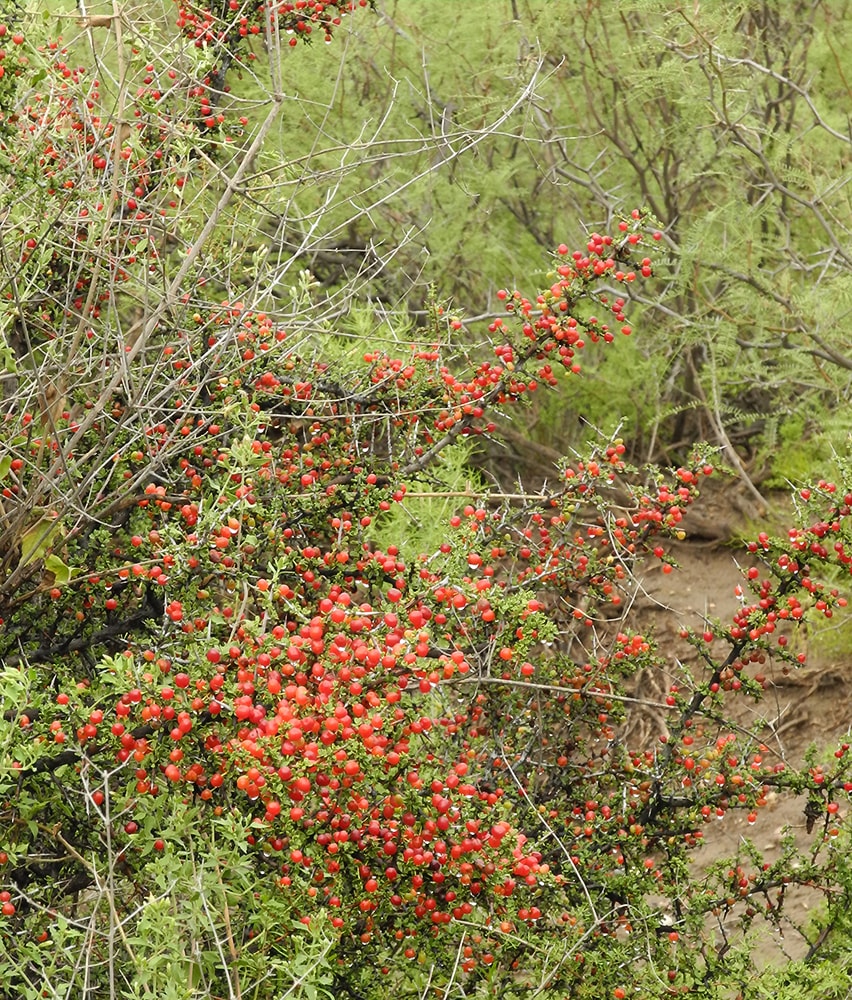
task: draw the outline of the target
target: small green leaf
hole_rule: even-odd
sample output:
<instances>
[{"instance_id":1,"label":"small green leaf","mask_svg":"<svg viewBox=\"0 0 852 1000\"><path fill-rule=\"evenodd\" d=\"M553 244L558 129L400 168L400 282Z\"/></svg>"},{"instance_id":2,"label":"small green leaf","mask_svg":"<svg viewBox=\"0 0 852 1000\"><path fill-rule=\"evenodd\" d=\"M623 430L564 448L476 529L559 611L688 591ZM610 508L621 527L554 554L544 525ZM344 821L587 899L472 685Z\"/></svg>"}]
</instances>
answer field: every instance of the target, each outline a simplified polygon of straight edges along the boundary
<instances>
[{"instance_id":1,"label":"small green leaf","mask_svg":"<svg viewBox=\"0 0 852 1000\"><path fill-rule=\"evenodd\" d=\"M65 586L70 582L71 576L71 570L56 554L49 554L45 560L45 570L53 574L56 586Z\"/></svg>"},{"instance_id":2,"label":"small green leaf","mask_svg":"<svg viewBox=\"0 0 852 1000\"><path fill-rule=\"evenodd\" d=\"M50 522L47 517L43 516L33 523L21 537L21 557L19 565L26 565L45 556L51 546L59 528L58 521Z\"/></svg>"},{"instance_id":3,"label":"small green leaf","mask_svg":"<svg viewBox=\"0 0 852 1000\"><path fill-rule=\"evenodd\" d=\"M2 366L6 373L13 375L17 374L17 365L14 353L9 349L4 346L0 346L0 360L2 360Z\"/></svg>"}]
</instances>

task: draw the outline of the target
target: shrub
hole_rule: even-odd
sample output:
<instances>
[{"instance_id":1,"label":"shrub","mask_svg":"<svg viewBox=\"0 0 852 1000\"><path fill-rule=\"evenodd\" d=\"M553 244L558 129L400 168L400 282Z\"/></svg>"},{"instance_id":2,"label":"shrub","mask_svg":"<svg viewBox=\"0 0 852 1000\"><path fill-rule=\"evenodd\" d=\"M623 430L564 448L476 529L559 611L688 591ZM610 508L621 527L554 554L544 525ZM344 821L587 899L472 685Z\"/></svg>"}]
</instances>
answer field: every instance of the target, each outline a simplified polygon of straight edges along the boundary
<instances>
[{"instance_id":1,"label":"shrub","mask_svg":"<svg viewBox=\"0 0 852 1000\"><path fill-rule=\"evenodd\" d=\"M732 725L729 698L761 696L767 660L795 666L790 636L808 618L833 615L844 599L819 577L824 565L846 566L851 495L827 481L802 494L804 524L782 540L758 536L736 619L682 634L694 662L663 694L664 739L634 748L619 737L627 706L650 701L635 678L663 670L652 639L635 628L628 600L638 562L656 559L669 571L665 539L684 536L684 515L712 467L707 453L669 473L628 467L620 440L563 464L556 484L537 493L498 494L476 483L459 489L462 442L493 431L496 417L579 370L583 352L631 332L625 314L630 288L652 275L656 231L640 210L574 252L558 247L545 290L500 292L507 314L492 321L489 357L448 348L463 322L435 305L423 337L391 351L369 342L347 351L304 274L281 302L267 295L260 262L240 285L237 250L225 240L226 212L274 122L278 100L233 161L226 139L240 96L226 97L225 73L251 62L250 36L327 29L353 4L285 4L269 27L254 6L179 10L183 37L168 51L190 76L164 93L141 36L133 37L143 81L131 100L119 22L113 25L124 110L113 115L68 51L19 31L6 143L10 207L3 307L8 389L4 414L0 599L3 713L0 723L0 971L7 996L230 997L445 995L625 996L745 989L753 972L746 950L708 943L706 918L780 921L785 896L801 883L839 899L847 890L839 803L851 786L846 744L828 762L793 770L762 748L760 733ZM733 809L759 810L771 788L803 795L814 840L804 853L792 842L771 866L752 853L699 879L686 865L708 821ZM222 187L214 203L182 204L179 193L207 168ZM434 501L450 502L445 524L407 529L399 513L436 517Z\"/></svg>"}]
</instances>

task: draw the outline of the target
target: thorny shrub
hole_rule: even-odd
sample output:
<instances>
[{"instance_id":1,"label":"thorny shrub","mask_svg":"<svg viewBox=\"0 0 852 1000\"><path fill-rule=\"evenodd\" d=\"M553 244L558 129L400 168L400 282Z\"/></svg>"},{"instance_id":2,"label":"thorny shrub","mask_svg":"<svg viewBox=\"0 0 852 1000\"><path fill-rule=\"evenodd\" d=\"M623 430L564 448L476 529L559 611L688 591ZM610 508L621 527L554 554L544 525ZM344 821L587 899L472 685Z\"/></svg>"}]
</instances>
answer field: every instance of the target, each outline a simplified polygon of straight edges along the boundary
<instances>
[{"instance_id":1,"label":"thorny shrub","mask_svg":"<svg viewBox=\"0 0 852 1000\"><path fill-rule=\"evenodd\" d=\"M801 494L803 524L783 539L758 536L734 620L683 631L685 666L657 705L667 724L662 739L632 747L620 736L627 706L649 700L635 678L672 671L630 619L635 566L646 559L671 572L665 539L682 537L712 457L701 454L671 473L627 467L619 440L563 465L556 484L536 495L463 495L438 547L404 561L398 545L376 545L376 528L393 506L409 507L412 478L440 474L442 455L460 439L493 432L496 415L579 370L582 351L632 332L624 315L632 283L652 277L655 231L640 210L575 252L558 247L547 287L535 295L501 291L507 314L490 325L491 357L469 357L446 346L464 321L436 308L421 342L391 354L367 344L360 358L330 360L287 331L271 308L219 297L199 257L212 228L181 206L179 194L197 158L226 158L225 73L251 58L253 35L330 33L353 3L286 3L268 24L264 5L230 3L220 12L180 6L183 75L154 62L120 114L101 103L99 86L58 42L34 43L12 23L4 29L4 183L13 202L3 222L4 419L0 472L0 649L4 708L0 728L0 976L6 996L287 996L300 989L340 996L428 995L577 997L678 995L747 985L752 970L731 936L732 921L782 923L786 896L797 884L823 890L832 908L846 898L843 805L852 787L847 743L828 762L796 771L762 742L762 730L732 725L731 698L759 698L770 669L796 667L795 629L844 605L831 575L848 569L850 494L828 482ZM709 821L741 809L754 821L771 791L803 795L811 841L768 865L754 851L700 878L687 867ZM197 231L180 253L163 242L161 227L176 218ZM222 207L251 163L251 147L223 184ZM266 133L241 120L251 143Z\"/></svg>"}]
</instances>

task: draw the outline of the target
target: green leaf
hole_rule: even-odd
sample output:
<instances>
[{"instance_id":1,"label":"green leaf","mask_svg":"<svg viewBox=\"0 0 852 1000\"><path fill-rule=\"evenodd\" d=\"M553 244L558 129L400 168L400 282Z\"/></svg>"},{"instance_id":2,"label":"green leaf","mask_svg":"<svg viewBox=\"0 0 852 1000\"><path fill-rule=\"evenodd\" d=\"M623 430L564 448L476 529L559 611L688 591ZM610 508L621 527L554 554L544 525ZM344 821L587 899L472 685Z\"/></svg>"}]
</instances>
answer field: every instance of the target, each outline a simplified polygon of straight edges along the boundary
<instances>
[{"instance_id":1,"label":"green leaf","mask_svg":"<svg viewBox=\"0 0 852 1000\"><path fill-rule=\"evenodd\" d=\"M50 548L59 530L59 523L55 520L51 524L43 514L21 537L21 557L19 565L26 565L36 560L43 558Z\"/></svg>"},{"instance_id":2,"label":"green leaf","mask_svg":"<svg viewBox=\"0 0 852 1000\"><path fill-rule=\"evenodd\" d=\"M56 554L49 554L45 560L45 570L53 574L56 586L65 586L70 582L71 576L71 570Z\"/></svg>"}]
</instances>

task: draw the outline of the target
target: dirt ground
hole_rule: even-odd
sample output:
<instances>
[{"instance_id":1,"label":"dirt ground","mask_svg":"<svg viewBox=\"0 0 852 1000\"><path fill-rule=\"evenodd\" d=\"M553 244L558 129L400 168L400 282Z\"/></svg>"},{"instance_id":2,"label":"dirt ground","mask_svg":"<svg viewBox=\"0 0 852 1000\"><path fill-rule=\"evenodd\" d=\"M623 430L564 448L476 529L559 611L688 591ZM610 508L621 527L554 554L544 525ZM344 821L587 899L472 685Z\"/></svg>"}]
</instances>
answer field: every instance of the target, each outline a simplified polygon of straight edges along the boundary
<instances>
[{"instance_id":1,"label":"dirt ground","mask_svg":"<svg viewBox=\"0 0 852 1000\"><path fill-rule=\"evenodd\" d=\"M759 718L769 720L763 736L769 752L792 764L799 763L806 748L813 743L823 747L833 746L849 731L852 688L852 649L828 655L812 640L806 665L785 675L779 667L762 666L770 682L763 702L756 704L743 697L734 710L738 721L749 725ZM668 575L654 569L642 582L636 597L636 611L656 639L661 651L673 665L693 651L678 635L682 624L700 629L706 619L730 620L737 606L736 587L743 580L736 563L748 567L752 559L742 546L699 538L676 545L671 550L681 567ZM820 835L819 824L808 835L803 801L770 794L767 806L758 811L756 824L749 826L745 813L730 812L723 820L710 822L704 830L705 844L694 856L697 871L734 854L748 836L769 862L777 857L782 833L788 827L804 846ZM769 963L803 956L809 948L803 935L810 909L821 902L814 891L798 889L789 893L785 906L786 922L780 932L767 929L760 943L760 959ZM658 677L656 683L661 691L674 678ZM655 726L654 718L638 721L638 725ZM722 531L729 535L729 524Z\"/></svg>"}]
</instances>

